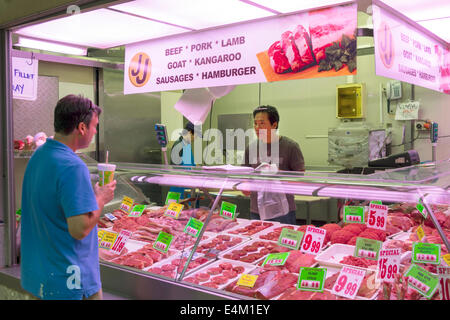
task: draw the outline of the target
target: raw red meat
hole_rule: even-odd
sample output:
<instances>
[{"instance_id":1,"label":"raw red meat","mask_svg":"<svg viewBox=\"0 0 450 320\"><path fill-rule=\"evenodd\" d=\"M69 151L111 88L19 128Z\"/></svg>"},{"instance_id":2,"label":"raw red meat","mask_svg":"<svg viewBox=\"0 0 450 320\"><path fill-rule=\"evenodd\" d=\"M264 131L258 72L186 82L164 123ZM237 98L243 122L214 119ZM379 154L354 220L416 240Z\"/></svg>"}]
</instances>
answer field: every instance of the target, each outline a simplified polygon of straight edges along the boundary
<instances>
[{"instance_id":1,"label":"raw red meat","mask_svg":"<svg viewBox=\"0 0 450 320\"><path fill-rule=\"evenodd\" d=\"M210 274L206 273L199 273L196 275L196 279L200 282L204 282L210 279Z\"/></svg>"},{"instance_id":2,"label":"raw red meat","mask_svg":"<svg viewBox=\"0 0 450 320\"><path fill-rule=\"evenodd\" d=\"M333 44L333 42L340 42L343 34L354 40L354 33L357 27L357 17L356 6L352 5L346 6L338 6L309 12L309 28L311 41L314 55L317 63L326 57L325 49Z\"/></svg>"},{"instance_id":3,"label":"raw red meat","mask_svg":"<svg viewBox=\"0 0 450 320\"><path fill-rule=\"evenodd\" d=\"M233 267L231 263L225 262L223 263L222 263L218 266L221 268L225 270L229 270L233 268L231 267Z\"/></svg>"},{"instance_id":4,"label":"raw red meat","mask_svg":"<svg viewBox=\"0 0 450 320\"><path fill-rule=\"evenodd\" d=\"M228 282L229 280L229 278L225 276L216 276L211 279L212 282L221 285L219 284L224 284Z\"/></svg>"},{"instance_id":5,"label":"raw red meat","mask_svg":"<svg viewBox=\"0 0 450 320\"><path fill-rule=\"evenodd\" d=\"M268 51L268 54L271 66L274 71L275 72L279 74L284 73L290 70L290 65L285 53L281 47L280 42L281 41L277 41L271 45Z\"/></svg>"},{"instance_id":6,"label":"raw red meat","mask_svg":"<svg viewBox=\"0 0 450 320\"><path fill-rule=\"evenodd\" d=\"M208 283L204 283L201 285L208 287L215 288L216 290L219 286L218 284L211 282L206 282Z\"/></svg>"},{"instance_id":7,"label":"raw red meat","mask_svg":"<svg viewBox=\"0 0 450 320\"><path fill-rule=\"evenodd\" d=\"M279 300L309 300L314 293L315 292L298 290L294 287L291 287L286 290L278 299Z\"/></svg>"},{"instance_id":8,"label":"raw red meat","mask_svg":"<svg viewBox=\"0 0 450 320\"><path fill-rule=\"evenodd\" d=\"M284 266L289 272L295 273L299 273L300 268L303 267L311 267L315 262L315 256L310 254L303 253L297 250L293 250L292 252L291 250L288 258Z\"/></svg>"},{"instance_id":9,"label":"raw red meat","mask_svg":"<svg viewBox=\"0 0 450 320\"><path fill-rule=\"evenodd\" d=\"M223 276L227 277L227 278L231 279L237 276L238 273L232 270L224 270L223 272Z\"/></svg>"},{"instance_id":10,"label":"raw red meat","mask_svg":"<svg viewBox=\"0 0 450 320\"><path fill-rule=\"evenodd\" d=\"M372 265L376 265L377 263L377 261L367 259L358 257L350 256L351 255L344 257L340 262L340 263L354 266L365 268L367 268Z\"/></svg>"},{"instance_id":11,"label":"raw red meat","mask_svg":"<svg viewBox=\"0 0 450 320\"><path fill-rule=\"evenodd\" d=\"M245 268L242 266L235 266L237 267L233 267L233 271L238 272L236 273L241 273L245 271Z\"/></svg>"},{"instance_id":12,"label":"raw red meat","mask_svg":"<svg viewBox=\"0 0 450 320\"><path fill-rule=\"evenodd\" d=\"M222 273L222 269L219 267L213 267L208 269L207 268L206 272L212 275L217 275L221 273Z\"/></svg>"},{"instance_id":13,"label":"raw red meat","mask_svg":"<svg viewBox=\"0 0 450 320\"><path fill-rule=\"evenodd\" d=\"M338 296L335 295L328 291L325 291L321 292L316 292L311 296L310 300L338 300Z\"/></svg>"},{"instance_id":14,"label":"raw red meat","mask_svg":"<svg viewBox=\"0 0 450 320\"><path fill-rule=\"evenodd\" d=\"M354 235L357 235L364 231L367 228L365 224L353 223L351 224L349 224L343 227L342 230L345 230L354 233Z\"/></svg>"},{"instance_id":15,"label":"raw red meat","mask_svg":"<svg viewBox=\"0 0 450 320\"><path fill-rule=\"evenodd\" d=\"M330 240L332 244L337 243L341 243L346 244L354 235L354 234L348 231L344 230L338 230L333 233Z\"/></svg>"}]
</instances>

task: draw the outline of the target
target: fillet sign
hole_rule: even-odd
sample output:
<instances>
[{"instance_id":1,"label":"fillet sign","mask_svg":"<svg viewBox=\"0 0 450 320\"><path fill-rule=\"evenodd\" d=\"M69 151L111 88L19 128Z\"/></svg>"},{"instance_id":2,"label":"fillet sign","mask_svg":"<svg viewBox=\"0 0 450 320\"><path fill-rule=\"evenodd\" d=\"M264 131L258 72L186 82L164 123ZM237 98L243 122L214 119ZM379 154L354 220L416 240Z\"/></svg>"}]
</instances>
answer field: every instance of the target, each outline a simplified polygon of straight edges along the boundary
<instances>
[{"instance_id":1,"label":"fillet sign","mask_svg":"<svg viewBox=\"0 0 450 320\"><path fill-rule=\"evenodd\" d=\"M128 73L130 81L135 87L142 87L147 83L150 78L151 74L151 59L147 54L143 52L138 52L140 53L135 54L131 60L128 69Z\"/></svg>"}]
</instances>

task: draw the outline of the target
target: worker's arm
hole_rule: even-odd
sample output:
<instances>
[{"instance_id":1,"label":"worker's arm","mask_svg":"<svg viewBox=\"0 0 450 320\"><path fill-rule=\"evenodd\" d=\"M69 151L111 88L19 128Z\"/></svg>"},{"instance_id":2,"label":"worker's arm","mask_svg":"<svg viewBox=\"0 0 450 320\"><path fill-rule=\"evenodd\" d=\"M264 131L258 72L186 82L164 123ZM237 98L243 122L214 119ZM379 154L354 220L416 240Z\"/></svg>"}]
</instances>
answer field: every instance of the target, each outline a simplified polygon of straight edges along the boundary
<instances>
[{"instance_id":1,"label":"worker's arm","mask_svg":"<svg viewBox=\"0 0 450 320\"><path fill-rule=\"evenodd\" d=\"M104 186L100 187L97 182L94 188L95 195L97 202L98 206L98 210L93 211L78 215L69 217L67 218L68 228L70 235L77 240L81 240L87 236L92 230L98 222L102 211L105 205L111 201L114 197L114 191L116 187L116 180Z\"/></svg>"}]
</instances>

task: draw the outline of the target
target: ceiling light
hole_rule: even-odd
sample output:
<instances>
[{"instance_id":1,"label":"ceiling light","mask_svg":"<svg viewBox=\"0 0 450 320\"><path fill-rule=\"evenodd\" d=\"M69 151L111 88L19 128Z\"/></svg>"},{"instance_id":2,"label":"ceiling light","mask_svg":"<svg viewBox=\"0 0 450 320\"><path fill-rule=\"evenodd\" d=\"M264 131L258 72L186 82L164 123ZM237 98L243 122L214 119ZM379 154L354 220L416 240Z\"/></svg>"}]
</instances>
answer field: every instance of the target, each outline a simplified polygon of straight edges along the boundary
<instances>
[{"instance_id":1,"label":"ceiling light","mask_svg":"<svg viewBox=\"0 0 450 320\"><path fill-rule=\"evenodd\" d=\"M14 44L17 46L36 49L54 52L56 52L74 55L80 55L85 56L87 52L86 48L75 47L73 46L56 43L40 40L19 37L19 40L17 44Z\"/></svg>"},{"instance_id":2,"label":"ceiling light","mask_svg":"<svg viewBox=\"0 0 450 320\"><path fill-rule=\"evenodd\" d=\"M311 9L315 8L344 3L353 2L348 0L347 1L343 0L301 0L303 1L293 0L290 1L286 0L282 1L266 0L241 0L242 2L246 2L250 4L254 4L277 11L281 13L286 13L299 11Z\"/></svg>"}]
</instances>

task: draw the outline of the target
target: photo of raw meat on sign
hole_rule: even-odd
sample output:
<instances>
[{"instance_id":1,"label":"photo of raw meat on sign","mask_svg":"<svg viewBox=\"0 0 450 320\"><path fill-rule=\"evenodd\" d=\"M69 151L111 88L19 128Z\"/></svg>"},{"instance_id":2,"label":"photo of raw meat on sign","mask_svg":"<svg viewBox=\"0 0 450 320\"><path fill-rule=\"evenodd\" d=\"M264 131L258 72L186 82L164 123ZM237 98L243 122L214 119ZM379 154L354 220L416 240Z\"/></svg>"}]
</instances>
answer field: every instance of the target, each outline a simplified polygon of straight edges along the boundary
<instances>
[{"instance_id":1,"label":"photo of raw meat on sign","mask_svg":"<svg viewBox=\"0 0 450 320\"><path fill-rule=\"evenodd\" d=\"M268 82L307 78L350 75L356 75L356 44L357 14L355 5L345 5L298 14L298 24L292 26L281 34L278 39L273 39L267 50L256 54L266 78Z\"/></svg>"}]
</instances>

